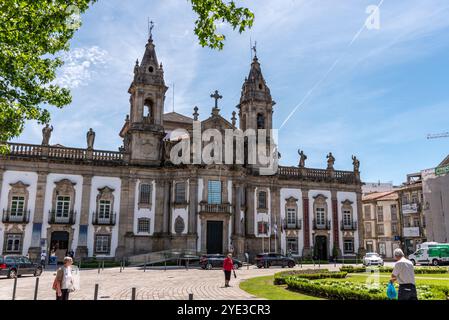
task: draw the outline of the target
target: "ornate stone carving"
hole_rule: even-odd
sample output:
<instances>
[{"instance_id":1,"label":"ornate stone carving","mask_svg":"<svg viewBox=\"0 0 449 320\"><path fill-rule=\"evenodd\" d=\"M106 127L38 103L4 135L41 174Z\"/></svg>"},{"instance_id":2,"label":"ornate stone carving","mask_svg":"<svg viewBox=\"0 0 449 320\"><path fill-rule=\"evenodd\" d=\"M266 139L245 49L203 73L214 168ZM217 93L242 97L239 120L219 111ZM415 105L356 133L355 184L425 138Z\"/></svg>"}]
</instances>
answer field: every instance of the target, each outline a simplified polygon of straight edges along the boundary
<instances>
[{"instance_id":1,"label":"ornate stone carving","mask_svg":"<svg viewBox=\"0 0 449 320\"><path fill-rule=\"evenodd\" d=\"M185 228L185 224L184 219L180 216L178 216L175 220L175 226L174 224L175 233L177 234L181 234L183 233Z\"/></svg>"}]
</instances>

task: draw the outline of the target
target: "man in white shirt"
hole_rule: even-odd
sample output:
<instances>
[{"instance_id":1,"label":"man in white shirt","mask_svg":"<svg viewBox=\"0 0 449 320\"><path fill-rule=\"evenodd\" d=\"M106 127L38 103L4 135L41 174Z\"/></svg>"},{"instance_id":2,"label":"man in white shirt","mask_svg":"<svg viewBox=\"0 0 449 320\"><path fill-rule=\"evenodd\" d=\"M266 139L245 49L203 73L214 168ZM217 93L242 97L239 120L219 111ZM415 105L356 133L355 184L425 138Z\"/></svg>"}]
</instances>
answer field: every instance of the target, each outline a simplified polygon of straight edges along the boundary
<instances>
[{"instance_id":1,"label":"man in white shirt","mask_svg":"<svg viewBox=\"0 0 449 320\"><path fill-rule=\"evenodd\" d=\"M46 264L46 252L44 249L41 253L41 266L44 268Z\"/></svg>"},{"instance_id":2,"label":"man in white shirt","mask_svg":"<svg viewBox=\"0 0 449 320\"><path fill-rule=\"evenodd\" d=\"M416 291L414 269L413 263L409 260L405 258L403 251L397 247L394 252L394 256L396 261L397 261L393 270L390 282L392 283L397 281L399 285L398 300L418 300Z\"/></svg>"}]
</instances>

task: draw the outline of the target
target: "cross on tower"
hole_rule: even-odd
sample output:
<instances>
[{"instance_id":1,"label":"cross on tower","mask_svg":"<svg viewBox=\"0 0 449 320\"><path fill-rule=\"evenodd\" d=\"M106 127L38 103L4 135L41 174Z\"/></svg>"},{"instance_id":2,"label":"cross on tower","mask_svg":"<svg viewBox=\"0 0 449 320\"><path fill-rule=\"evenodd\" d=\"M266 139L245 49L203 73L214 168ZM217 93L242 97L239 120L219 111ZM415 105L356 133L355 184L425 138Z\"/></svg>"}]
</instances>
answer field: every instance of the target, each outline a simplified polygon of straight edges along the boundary
<instances>
[{"instance_id":1,"label":"cross on tower","mask_svg":"<svg viewBox=\"0 0 449 320\"><path fill-rule=\"evenodd\" d=\"M215 108L218 108L218 100L224 98L219 94L218 89L217 91L216 89L214 94L211 94L211 98L215 99Z\"/></svg>"},{"instance_id":2,"label":"cross on tower","mask_svg":"<svg viewBox=\"0 0 449 320\"><path fill-rule=\"evenodd\" d=\"M152 20L151 22L149 18L147 19L149 20L148 23L149 35L149 39L152 40L152 31L154 27L154 23Z\"/></svg>"},{"instance_id":3,"label":"cross on tower","mask_svg":"<svg viewBox=\"0 0 449 320\"><path fill-rule=\"evenodd\" d=\"M253 47L252 46L252 50L254 51L254 58L257 58L257 41L255 41L255 43Z\"/></svg>"}]
</instances>

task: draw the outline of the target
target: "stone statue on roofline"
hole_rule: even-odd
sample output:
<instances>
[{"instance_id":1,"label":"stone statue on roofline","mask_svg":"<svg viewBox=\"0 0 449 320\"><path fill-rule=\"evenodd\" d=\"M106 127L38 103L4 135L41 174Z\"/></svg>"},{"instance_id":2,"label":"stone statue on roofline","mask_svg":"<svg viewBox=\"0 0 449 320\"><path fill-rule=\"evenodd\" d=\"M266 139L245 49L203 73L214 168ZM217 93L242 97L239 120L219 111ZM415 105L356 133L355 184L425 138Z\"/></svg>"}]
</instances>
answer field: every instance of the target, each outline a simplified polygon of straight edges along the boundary
<instances>
[{"instance_id":1,"label":"stone statue on roofline","mask_svg":"<svg viewBox=\"0 0 449 320\"><path fill-rule=\"evenodd\" d=\"M50 124L45 124L47 125L42 129L43 138L42 143L42 145L47 146L49 145L49 143L52 131L53 131L53 126L48 125Z\"/></svg>"},{"instance_id":2,"label":"stone statue on roofline","mask_svg":"<svg viewBox=\"0 0 449 320\"><path fill-rule=\"evenodd\" d=\"M353 155L352 157L354 169L354 172L359 172L360 162L356 157L356 156Z\"/></svg>"},{"instance_id":3,"label":"stone statue on roofline","mask_svg":"<svg viewBox=\"0 0 449 320\"><path fill-rule=\"evenodd\" d=\"M95 133L91 127L87 133L86 137L87 141L87 146L89 150L92 150L94 145L95 137Z\"/></svg>"},{"instance_id":4,"label":"stone statue on roofline","mask_svg":"<svg viewBox=\"0 0 449 320\"><path fill-rule=\"evenodd\" d=\"M303 150L298 150L298 154L300 157L299 163L298 167L303 168L305 168L305 162L307 159L307 157Z\"/></svg>"},{"instance_id":5,"label":"stone statue on roofline","mask_svg":"<svg viewBox=\"0 0 449 320\"><path fill-rule=\"evenodd\" d=\"M326 158L328 159L327 162L328 163L327 170L334 170L334 166L335 160L334 155L333 157L332 152L330 152L327 156Z\"/></svg>"}]
</instances>

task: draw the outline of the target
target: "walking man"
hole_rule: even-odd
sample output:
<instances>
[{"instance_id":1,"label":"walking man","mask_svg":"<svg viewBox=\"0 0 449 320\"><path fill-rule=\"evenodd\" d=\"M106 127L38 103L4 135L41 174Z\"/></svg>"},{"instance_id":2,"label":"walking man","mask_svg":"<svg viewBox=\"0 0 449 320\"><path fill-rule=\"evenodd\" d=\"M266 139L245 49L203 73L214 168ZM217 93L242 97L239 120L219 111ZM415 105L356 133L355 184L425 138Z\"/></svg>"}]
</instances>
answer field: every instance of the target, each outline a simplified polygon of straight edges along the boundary
<instances>
[{"instance_id":1,"label":"walking man","mask_svg":"<svg viewBox=\"0 0 449 320\"><path fill-rule=\"evenodd\" d=\"M63 267L58 269L56 275L53 285L53 289L56 290L56 300L69 300L69 293L74 291L75 287L74 278L72 274L72 267L73 261L71 257L65 257L63 261L64 263Z\"/></svg>"},{"instance_id":2,"label":"walking man","mask_svg":"<svg viewBox=\"0 0 449 320\"><path fill-rule=\"evenodd\" d=\"M45 268L46 260L46 252L44 249L41 253L41 256L40 260L42 268Z\"/></svg>"},{"instance_id":3,"label":"walking man","mask_svg":"<svg viewBox=\"0 0 449 320\"><path fill-rule=\"evenodd\" d=\"M223 268L225 276L225 287L230 287L229 283L230 281L231 275L232 269L233 271L234 266L231 253L229 253L225 259L223 264Z\"/></svg>"},{"instance_id":4,"label":"walking man","mask_svg":"<svg viewBox=\"0 0 449 320\"><path fill-rule=\"evenodd\" d=\"M415 282L414 267L411 261L405 258L403 251L398 248L394 250L394 257L396 261L397 261L395 265L392 273L390 282L393 283L397 281L399 285L398 300L418 300Z\"/></svg>"}]
</instances>

